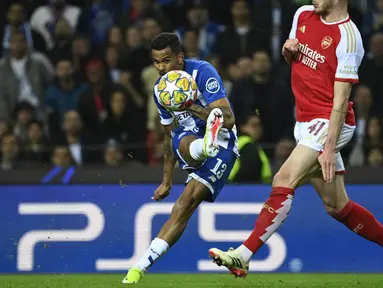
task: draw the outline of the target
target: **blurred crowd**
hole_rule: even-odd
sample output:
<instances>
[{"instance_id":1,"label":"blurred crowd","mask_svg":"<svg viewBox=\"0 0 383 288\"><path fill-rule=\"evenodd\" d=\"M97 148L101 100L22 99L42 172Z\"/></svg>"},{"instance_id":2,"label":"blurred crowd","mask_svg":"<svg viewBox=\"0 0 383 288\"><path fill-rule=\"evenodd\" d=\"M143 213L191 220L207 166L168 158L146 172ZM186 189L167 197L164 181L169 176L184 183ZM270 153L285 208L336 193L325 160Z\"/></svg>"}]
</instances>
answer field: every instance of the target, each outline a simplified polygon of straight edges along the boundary
<instances>
[{"instance_id":1,"label":"blurred crowd","mask_svg":"<svg viewBox=\"0 0 383 288\"><path fill-rule=\"evenodd\" d=\"M281 57L281 48L289 33L293 16L298 7L312 2L304 0L183 0L35 0L13 1L4 0L0 5L0 14L1 59L0 64L0 122L1 156L0 169L35 168L46 166L69 166L106 165L116 167L128 165L161 165L163 149L158 113L152 98L152 89L158 75L151 61L150 40L161 31L176 32L180 37L186 58L210 61L218 69L234 108L239 132L250 137L255 149L261 146L271 170L278 169L294 147L293 131L294 123L294 102L290 85L290 70ZM353 140L343 154L349 166L377 165L383 165L382 143L383 87L383 0L350 0L350 16L363 34L366 55L360 70L360 84L354 87L352 98L357 116L357 129Z\"/></svg>"}]
</instances>

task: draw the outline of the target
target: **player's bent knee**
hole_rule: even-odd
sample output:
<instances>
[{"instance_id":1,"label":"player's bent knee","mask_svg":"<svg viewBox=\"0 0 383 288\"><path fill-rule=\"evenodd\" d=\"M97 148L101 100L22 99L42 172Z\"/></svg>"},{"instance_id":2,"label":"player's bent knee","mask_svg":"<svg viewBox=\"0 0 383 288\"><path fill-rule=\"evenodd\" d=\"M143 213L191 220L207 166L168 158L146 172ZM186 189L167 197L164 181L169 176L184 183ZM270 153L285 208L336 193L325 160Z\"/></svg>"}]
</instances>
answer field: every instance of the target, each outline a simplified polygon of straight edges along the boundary
<instances>
[{"instance_id":1,"label":"player's bent knee","mask_svg":"<svg viewBox=\"0 0 383 288\"><path fill-rule=\"evenodd\" d=\"M325 207L326 213L333 217L339 214L347 204L349 202L349 198L348 198L346 193L342 194L334 192L333 190L332 193L324 193L320 196L323 203Z\"/></svg>"},{"instance_id":2,"label":"player's bent knee","mask_svg":"<svg viewBox=\"0 0 383 288\"><path fill-rule=\"evenodd\" d=\"M331 206L325 205L325 209L327 214L332 217L334 217L341 211L337 211L337 209Z\"/></svg>"},{"instance_id":3,"label":"player's bent knee","mask_svg":"<svg viewBox=\"0 0 383 288\"><path fill-rule=\"evenodd\" d=\"M272 186L275 187L281 187L296 188L299 182L300 178L298 177L287 167L282 166L281 168L276 174L273 179Z\"/></svg>"},{"instance_id":4,"label":"player's bent knee","mask_svg":"<svg viewBox=\"0 0 383 288\"><path fill-rule=\"evenodd\" d=\"M330 201L326 203L324 199L324 203L325 209L326 211L329 216L334 217L340 213L346 205L348 203L331 203L331 201Z\"/></svg>"},{"instance_id":5,"label":"player's bent knee","mask_svg":"<svg viewBox=\"0 0 383 288\"><path fill-rule=\"evenodd\" d=\"M186 163L184 163L191 167L197 167L201 165L201 161L198 161L194 159L193 158L190 154L190 150L189 148L192 142L199 138L195 136L190 135L190 136L183 137L180 143L179 149L179 153L180 153L183 159Z\"/></svg>"}]
</instances>

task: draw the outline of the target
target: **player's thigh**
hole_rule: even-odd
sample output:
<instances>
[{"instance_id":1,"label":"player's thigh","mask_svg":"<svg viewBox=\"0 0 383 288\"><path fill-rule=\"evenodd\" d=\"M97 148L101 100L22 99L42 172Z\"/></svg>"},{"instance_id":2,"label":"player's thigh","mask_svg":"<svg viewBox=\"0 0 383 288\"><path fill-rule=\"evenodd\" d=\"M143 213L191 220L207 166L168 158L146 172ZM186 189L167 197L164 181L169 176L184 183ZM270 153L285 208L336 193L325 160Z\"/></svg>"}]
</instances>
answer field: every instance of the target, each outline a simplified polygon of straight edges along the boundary
<instances>
[{"instance_id":1,"label":"player's thigh","mask_svg":"<svg viewBox=\"0 0 383 288\"><path fill-rule=\"evenodd\" d=\"M290 177L289 187L296 188L308 180L312 174L317 172L320 168L317 158L324 148L324 144L328 134L329 123L329 119L322 119L318 118L308 122L297 122L294 129L294 136L298 145L296 149L303 150L298 147L305 147L310 152L306 153L302 153L299 151L293 151L291 156L295 155L293 159L287 160L279 176L283 176L285 177L280 177L285 184L286 175ZM355 127L343 125L340 135L337 142L336 148L338 151L346 145L351 139L354 133ZM337 152L336 172L345 172L344 164L339 152ZM275 186L280 185L280 181L276 181Z\"/></svg>"},{"instance_id":2,"label":"player's thigh","mask_svg":"<svg viewBox=\"0 0 383 288\"><path fill-rule=\"evenodd\" d=\"M209 194L205 201L213 202L219 194L225 185L236 160L236 156L233 151L220 147L220 150L217 156L213 158L207 158L205 162L201 166L190 173L187 180L187 183L193 179L200 183L201 188L202 190L202 186L208 188Z\"/></svg>"},{"instance_id":3,"label":"player's thigh","mask_svg":"<svg viewBox=\"0 0 383 288\"><path fill-rule=\"evenodd\" d=\"M175 135L174 135L172 139L172 145L174 154L180 165L182 169L187 169L201 165L201 163L196 161L190 156L189 147L192 142L199 138L198 135L191 131L176 130Z\"/></svg>"},{"instance_id":4,"label":"player's thigh","mask_svg":"<svg viewBox=\"0 0 383 288\"><path fill-rule=\"evenodd\" d=\"M335 176L334 181L330 183L326 183L323 178L321 171L319 171L309 179L324 204L327 212L331 214L335 214L341 211L346 204L347 204L349 200L345 187L344 182L344 178L343 174L338 174Z\"/></svg>"},{"instance_id":5,"label":"player's thigh","mask_svg":"<svg viewBox=\"0 0 383 288\"><path fill-rule=\"evenodd\" d=\"M328 134L329 124L329 120L327 119L318 118L313 120L309 122L297 122L294 129L294 136L298 144L313 148L313 149L321 152L324 148L324 144L327 138ZM343 147L347 145L352 138L356 127L344 124L341 129L341 131L336 144L336 152L340 151Z\"/></svg>"},{"instance_id":6,"label":"player's thigh","mask_svg":"<svg viewBox=\"0 0 383 288\"><path fill-rule=\"evenodd\" d=\"M193 159L190 155L190 144L197 139L199 139L199 137L198 136L193 134L194 135L190 135L183 137L180 143L179 148L179 152L181 155L187 162L190 166L195 166L201 163Z\"/></svg>"},{"instance_id":7,"label":"player's thigh","mask_svg":"<svg viewBox=\"0 0 383 288\"><path fill-rule=\"evenodd\" d=\"M318 160L319 152L309 147L302 145L297 145L292 152L288 158L274 177L273 182L273 187L281 186L296 189L302 182L306 181L313 172L314 171L319 169L319 165Z\"/></svg>"}]
</instances>

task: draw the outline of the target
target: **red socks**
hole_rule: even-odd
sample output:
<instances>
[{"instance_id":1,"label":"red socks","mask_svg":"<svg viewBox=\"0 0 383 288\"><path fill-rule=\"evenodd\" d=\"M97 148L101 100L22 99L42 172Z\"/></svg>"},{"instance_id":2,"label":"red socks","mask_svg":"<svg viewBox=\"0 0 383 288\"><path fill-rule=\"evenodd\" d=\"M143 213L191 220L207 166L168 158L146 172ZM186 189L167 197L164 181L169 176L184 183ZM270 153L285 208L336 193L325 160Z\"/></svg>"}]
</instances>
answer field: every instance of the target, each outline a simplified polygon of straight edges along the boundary
<instances>
[{"instance_id":1,"label":"red socks","mask_svg":"<svg viewBox=\"0 0 383 288\"><path fill-rule=\"evenodd\" d=\"M294 189L287 188L281 187L274 187L269 198L265 203L257 219L254 230L247 240L244 243L244 247L245 246L254 253L262 246L286 219L291 208L294 193Z\"/></svg>"},{"instance_id":2,"label":"red socks","mask_svg":"<svg viewBox=\"0 0 383 288\"><path fill-rule=\"evenodd\" d=\"M253 231L247 240L243 243L252 253L256 253L286 219L291 208L294 193L293 189L281 187L274 187L269 198L265 203L258 217ZM344 208L334 218L348 227L348 228L366 239L376 243L381 246L383 246L383 227L368 210L350 200Z\"/></svg>"},{"instance_id":3,"label":"red socks","mask_svg":"<svg viewBox=\"0 0 383 288\"><path fill-rule=\"evenodd\" d=\"M350 200L340 213L338 213L334 218L348 227L348 228L366 239L376 243L383 247L383 227L370 212L363 207L357 204Z\"/></svg>"}]
</instances>

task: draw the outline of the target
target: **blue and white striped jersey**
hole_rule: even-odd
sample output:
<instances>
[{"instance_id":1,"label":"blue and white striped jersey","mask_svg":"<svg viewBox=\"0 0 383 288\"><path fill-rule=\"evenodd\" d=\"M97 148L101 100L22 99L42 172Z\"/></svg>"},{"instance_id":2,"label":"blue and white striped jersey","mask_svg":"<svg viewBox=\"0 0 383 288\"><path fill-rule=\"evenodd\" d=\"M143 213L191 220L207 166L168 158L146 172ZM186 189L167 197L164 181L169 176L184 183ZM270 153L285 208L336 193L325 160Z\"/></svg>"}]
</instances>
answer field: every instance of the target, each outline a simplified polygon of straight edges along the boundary
<instances>
[{"instance_id":1,"label":"blue and white striped jersey","mask_svg":"<svg viewBox=\"0 0 383 288\"><path fill-rule=\"evenodd\" d=\"M198 87L198 94L196 104L202 107L208 107L210 103L222 98L227 97L222 80L215 68L209 63L205 61L193 60L185 60L184 71L191 75L195 80ZM175 111L171 113L160 104L159 99L158 91L157 87L160 79L159 77L154 87L154 99L159 111L161 122L164 125L171 125L175 119L178 123L178 126L182 126L184 131L192 131L202 137L203 137L206 129L206 122L186 111ZM237 133L235 125L231 131L223 127L219 134L218 142L220 146L233 151L238 155L237 144Z\"/></svg>"}]
</instances>

